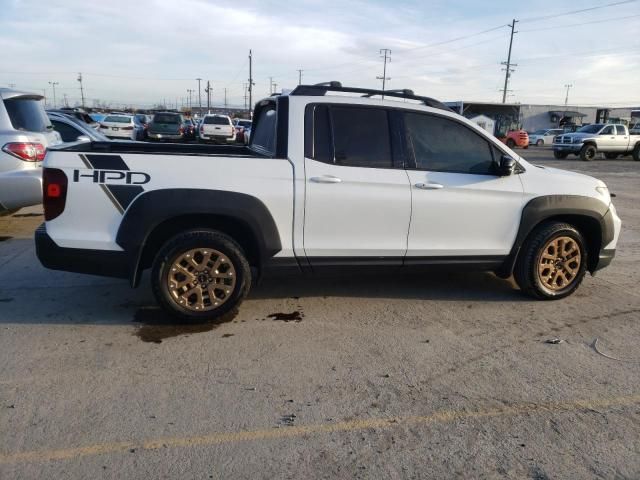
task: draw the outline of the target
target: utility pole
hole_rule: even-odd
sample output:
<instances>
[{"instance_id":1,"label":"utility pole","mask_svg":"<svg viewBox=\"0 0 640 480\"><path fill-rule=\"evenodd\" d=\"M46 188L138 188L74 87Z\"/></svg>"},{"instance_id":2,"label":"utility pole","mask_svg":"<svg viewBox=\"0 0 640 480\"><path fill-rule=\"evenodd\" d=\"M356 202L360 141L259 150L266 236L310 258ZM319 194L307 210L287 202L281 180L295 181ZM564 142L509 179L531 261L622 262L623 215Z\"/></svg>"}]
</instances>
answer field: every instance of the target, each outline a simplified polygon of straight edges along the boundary
<instances>
[{"instance_id":1,"label":"utility pole","mask_svg":"<svg viewBox=\"0 0 640 480\"><path fill-rule=\"evenodd\" d=\"M381 80L382 80L382 89L384 92L386 84L386 80L392 80L386 76L386 70L387 62L391 62L390 54L391 56L391 50L386 48L380 50L380 54L381 58L384 58L383 76L381 77L376 77L376 79Z\"/></svg>"},{"instance_id":2,"label":"utility pole","mask_svg":"<svg viewBox=\"0 0 640 480\"><path fill-rule=\"evenodd\" d=\"M566 89L565 105L565 109L566 108L568 104L569 92L570 88L574 87L573 86L572 84L565 84L564 86Z\"/></svg>"},{"instance_id":3,"label":"utility pole","mask_svg":"<svg viewBox=\"0 0 640 480\"><path fill-rule=\"evenodd\" d=\"M85 107L85 100L84 96L82 79L82 75L80 72L77 79L80 85L81 97L81 105L84 110Z\"/></svg>"},{"instance_id":4,"label":"utility pole","mask_svg":"<svg viewBox=\"0 0 640 480\"><path fill-rule=\"evenodd\" d=\"M47 107L47 98L46 89L41 90L43 91L44 103L46 109Z\"/></svg>"},{"instance_id":5,"label":"utility pole","mask_svg":"<svg viewBox=\"0 0 640 480\"><path fill-rule=\"evenodd\" d=\"M200 78L196 78L196 79L198 82L198 90L199 108L199 114L201 114L202 107L201 88L201 83L202 79Z\"/></svg>"},{"instance_id":6,"label":"utility pole","mask_svg":"<svg viewBox=\"0 0 640 480\"><path fill-rule=\"evenodd\" d=\"M16 84L14 83L10 83L8 84L9 88L15 88Z\"/></svg>"},{"instance_id":7,"label":"utility pole","mask_svg":"<svg viewBox=\"0 0 640 480\"><path fill-rule=\"evenodd\" d=\"M508 57L506 62L502 62L501 64L506 66L505 70L505 78L502 103L506 103L506 99L508 90L508 85L511 74L514 70L510 67L518 65L516 64L512 64L511 61L512 46L513 42L513 37L515 33L515 26L518 21L515 19L513 19L512 24L508 25L511 29L510 41L509 46L508 53Z\"/></svg>"},{"instance_id":8,"label":"utility pole","mask_svg":"<svg viewBox=\"0 0 640 480\"><path fill-rule=\"evenodd\" d=\"M252 69L252 51L250 48L249 55L249 73L248 86L249 104L248 106L250 111L250 115L252 118L252 94L253 86L256 84L253 82Z\"/></svg>"},{"instance_id":9,"label":"utility pole","mask_svg":"<svg viewBox=\"0 0 640 480\"><path fill-rule=\"evenodd\" d=\"M269 94L272 94L273 92L273 85L274 85L273 81L273 77L269 77L270 83L270 89Z\"/></svg>"},{"instance_id":10,"label":"utility pole","mask_svg":"<svg viewBox=\"0 0 640 480\"><path fill-rule=\"evenodd\" d=\"M277 91L277 83L274 82L273 85L273 93L275 94Z\"/></svg>"},{"instance_id":11,"label":"utility pole","mask_svg":"<svg viewBox=\"0 0 640 480\"><path fill-rule=\"evenodd\" d=\"M56 99L55 86L60 84L58 83L60 82L53 82L49 81L48 83L52 86L53 92L53 108L56 108Z\"/></svg>"},{"instance_id":12,"label":"utility pole","mask_svg":"<svg viewBox=\"0 0 640 480\"><path fill-rule=\"evenodd\" d=\"M299 85L303 84L302 83L303 70L301 69L296 70L298 71L299 75Z\"/></svg>"},{"instance_id":13,"label":"utility pole","mask_svg":"<svg viewBox=\"0 0 640 480\"><path fill-rule=\"evenodd\" d=\"M205 91L207 94L207 113L210 113L210 108L211 91L212 91L209 80L207 80L207 88L206 86Z\"/></svg>"},{"instance_id":14,"label":"utility pole","mask_svg":"<svg viewBox=\"0 0 640 480\"><path fill-rule=\"evenodd\" d=\"M226 110L227 107L227 89L225 86L224 91L224 106Z\"/></svg>"},{"instance_id":15,"label":"utility pole","mask_svg":"<svg viewBox=\"0 0 640 480\"><path fill-rule=\"evenodd\" d=\"M63 95L63 102L65 107L66 107L70 106L68 104L67 94L65 92Z\"/></svg>"}]
</instances>

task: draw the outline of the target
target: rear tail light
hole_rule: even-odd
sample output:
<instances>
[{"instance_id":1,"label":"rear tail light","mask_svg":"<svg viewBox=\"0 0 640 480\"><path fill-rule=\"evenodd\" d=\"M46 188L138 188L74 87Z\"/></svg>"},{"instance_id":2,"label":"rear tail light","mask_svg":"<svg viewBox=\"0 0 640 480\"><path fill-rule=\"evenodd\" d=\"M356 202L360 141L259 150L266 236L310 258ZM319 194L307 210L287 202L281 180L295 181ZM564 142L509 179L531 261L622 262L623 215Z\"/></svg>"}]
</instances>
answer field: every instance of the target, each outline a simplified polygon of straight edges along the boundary
<instances>
[{"instance_id":1,"label":"rear tail light","mask_svg":"<svg viewBox=\"0 0 640 480\"><path fill-rule=\"evenodd\" d=\"M45 146L39 143L27 142L14 142L5 144L1 150L24 161L31 162L38 162L44 160L45 154Z\"/></svg>"},{"instance_id":2,"label":"rear tail light","mask_svg":"<svg viewBox=\"0 0 640 480\"><path fill-rule=\"evenodd\" d=\"M178 134L183 134L184 132L184 127L180 126L178 132L180 133Z\"/></svg>"},{"instance_id":3,"label":"rear tail light","mask_svg":"<svg viewBox=\"0 0 640 480\"><path fill-rule=\"evenodd\" d=\"M204 129L203 126L200 126L200 130L199 128L200 133L204 133Z\"/></svg>"},{"instance_id":4,"label":"rear tail light","mask_svg":"<svg viewBox=\"0 0 640 480\"><path fill-rule=\"evenodd\" d=\"M132 126L126 126L128 127L123 127L122 130L132 130L135 128Z\"/></svg>"},{"instance_id":5,"label":"rear tail light","mask_svg":"<svg viewBox=\"0 0 640 480\"><path fill-rule=\"evenodd\" d=\"M59 216L65 209L67 192L68 180L65 174L62 170L50 168L43 168L43 196L44 216L46 221L52 220Z\"/></svg>"}]
</instances>

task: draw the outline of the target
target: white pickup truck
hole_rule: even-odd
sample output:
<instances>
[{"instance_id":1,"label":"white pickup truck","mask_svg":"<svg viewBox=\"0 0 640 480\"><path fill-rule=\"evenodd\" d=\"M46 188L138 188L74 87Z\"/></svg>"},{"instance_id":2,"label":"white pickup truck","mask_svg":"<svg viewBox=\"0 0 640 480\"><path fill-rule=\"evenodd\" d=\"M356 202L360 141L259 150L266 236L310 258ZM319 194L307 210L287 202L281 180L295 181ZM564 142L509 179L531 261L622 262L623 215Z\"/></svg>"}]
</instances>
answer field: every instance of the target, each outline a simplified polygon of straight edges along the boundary
<instances>
[{"instance_id":1,"label":"white pickup truck","mask_svg":"<svg viewBox=\"0 0 640 480\"><path fill-rule=\"evenodd\" d=\"M591 124L582 127L576 132L559 135L554 138L553 145L554 156L558 159L564 159L570 154L575 154L585 161L589 161L595 158L598 153L603 153L607 159L615 159L619 156L631 154L634 160L640 161L640 135L631 134L624 124Z\"/></svg>"},{"instance_id":2,"label":"white pickup truck","mask_svg":"<svg viewBox=\"0 0 640 480\"><path fill-rule=\"evenodd\" d=\"M588 176L530 164L482 129L431 98L414 95L410 90L382 91L342 87L337 81L326 84L299 86L289 94L269 97L256 104L250 146L218 146L111 142L74 144L50 149L44 163L44 205L46 222L36 233L37 255L48 268L126 278L136 287L144 270L150 268L152 286L159 303L172 314L185 319L209 319L222 315L240 304L256 277L280 273L298 274L375 268L383 285L404 270L443 267L489 270L506 279L513 274L522 291L541 299L559 299L574 292L587 271L594 273L612 261L621 226L605 183Z\"/></svg>"}]
</instances>

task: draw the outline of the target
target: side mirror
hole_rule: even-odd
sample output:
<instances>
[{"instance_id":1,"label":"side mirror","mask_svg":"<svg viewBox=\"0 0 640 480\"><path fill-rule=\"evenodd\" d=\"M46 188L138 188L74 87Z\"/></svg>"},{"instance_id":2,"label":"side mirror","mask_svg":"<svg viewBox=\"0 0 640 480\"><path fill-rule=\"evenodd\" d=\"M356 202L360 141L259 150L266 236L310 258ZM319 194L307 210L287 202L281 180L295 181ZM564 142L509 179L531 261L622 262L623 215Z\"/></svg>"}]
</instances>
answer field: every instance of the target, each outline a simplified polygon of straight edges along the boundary
<instances>
[{"instance_id":1,"label":"side mirror","mask_svg":"<svg viewBox=\"0 0 640 480\"><path fill-rule=\"evenodd\" d=\"M76 141L81 142L91 142L91 139L86 135L81 135L77 137Z\"/></svg>"},{"instance_id":2,"label":"side mirror","mask_svg":"<svg viewBox=\"0 0 640 480\"><path fill-rule=\"evenodd\" d=\"M498 172L500 176L509 176L513 174L516 165L516 161L512 158L504 154L500 159L499 165Z\"/></svg>"}]
</instances>

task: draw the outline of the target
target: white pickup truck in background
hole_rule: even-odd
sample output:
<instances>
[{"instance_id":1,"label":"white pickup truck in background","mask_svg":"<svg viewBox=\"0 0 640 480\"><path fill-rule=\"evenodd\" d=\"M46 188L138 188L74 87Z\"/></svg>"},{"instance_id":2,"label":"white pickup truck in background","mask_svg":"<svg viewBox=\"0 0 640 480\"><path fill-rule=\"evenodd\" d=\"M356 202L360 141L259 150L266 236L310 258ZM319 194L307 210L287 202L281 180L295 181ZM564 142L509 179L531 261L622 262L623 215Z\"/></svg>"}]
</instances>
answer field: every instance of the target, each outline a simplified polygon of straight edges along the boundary
<instances>
[{"instance_id":1,"label":"white pickup truck in background","mask_svg":"<svg viewBox=\"0 0 640 480\"><path fill-rule=\"evenodd\" d=\"M578 155L583 161L589 161L595 158L598 153L603 153L607 159L614 159L619 156L631 154L636 161L640 161L640 135L632 135L624 124L591 124L581 128L576 132L559 135L554 138L553 149L555 158L564 159L570 154Z\"/></svg>"},{"instance_id":2,"label":"white pickup truck in background","mask_svg":"<svg viewBox=\"0 0 640 480\"><path fill-rule=\"evenodd\" d=\"M228 146L110 142L78 143L50 149L44 163L44 204L46 224L36 231L37 255L48 268L126 278L136 287L144 270L151 268L151 285L160 304L171 313L185 319L211 319L235 309L246 295L254 278L279 272L292 275L331 271L376 271L382 286L403 270L443 268L489 270L506 279L513 274L522 291L538 299L565 298L577 289L587 271L593 273L612 262L621 226L606 185L597 179L571 172L531 165L487 132L432 98L417 96L410 91L384 91L342 87L337 81L326 84L297 86L290 94L269 97L256 104L249 146Z\"/></svg>"}]
</instances>

